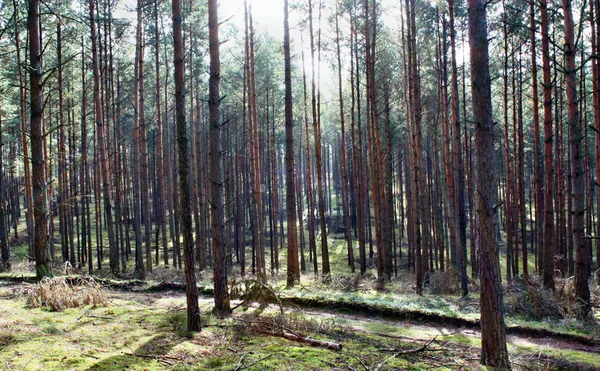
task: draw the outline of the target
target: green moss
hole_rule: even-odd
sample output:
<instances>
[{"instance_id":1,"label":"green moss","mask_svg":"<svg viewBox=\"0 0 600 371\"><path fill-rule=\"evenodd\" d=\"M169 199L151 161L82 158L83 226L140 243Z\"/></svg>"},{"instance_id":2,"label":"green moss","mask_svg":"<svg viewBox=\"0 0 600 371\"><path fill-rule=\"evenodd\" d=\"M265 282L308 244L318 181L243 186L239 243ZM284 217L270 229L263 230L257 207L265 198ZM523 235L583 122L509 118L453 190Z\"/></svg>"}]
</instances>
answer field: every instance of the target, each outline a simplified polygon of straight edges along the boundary
<instances>
[{"instance_id":1,"label":"green moss","mask_svg":"<svg viewBox=\"0 0 600 371\"><path fill-rule=\"evenodd\" d=\"M220 358L214 357L212 357L208 359L206 365L210 368L212 369L219 368L224 364L223 360Z\"/></svg>"},{"instance_id":2,"label":"green moss","mask_svg":"<svg viewBox=\"0 0 600 371\"><path fill-rule=\"evenodd\" d=\"M27 310L23 298L7 300L1 297L11 291L0 291L0 312L5 315L0 320L0 356L11 369L52 370L74 369L97 370L131 369L136 370L234 370L241 361L248 370L280 370L357 369L374 368L396 351L416 348L437 335L437 340L451 345L432 354L443 359L461 358L452 353L452 349L459 349L471 359L460 364L467 370L476 365L480 343L478 336L469 330L445 329L431 326L363 317L359 315L341 316L331 313L295 311L286 315L291 325L297 325L309 336L342 343L344 350L337 352L316 348L277 337L257 335L240 329L237 319L223 320L207 315L202 317L205 322L217 326L205 327L200 333L186 333L185 296L181 293L111 293L111 305L103 308L68 309L60 313L37 309ZM406 294L406 282L395 281L386 285L387 291L381 292L370 289L365 283L356 291L343 291L334 284L327 286L309 276L303 276L304 288L285 290L285 274L274 278L271 284L284 295L318 299L325 302L359 303L378 308L434 314L458 318L478 319L477 305L465 305L460 297ZM600 365L598 355L581 351L564 351L530 344L510 343L511 358L539 353L571 364ZM444 367L434 367L424 353L390 359L382 369L405 369L410 370L449 369ZM526 325L590 335L597 334L597 329L583 328L572 321L534 323L508 319L508 325ZM211 299L201 299L200 307L203 314L209 313L213 304ZM332 247L339 255L344 253L344 242L336 240ZM278 307L272 306L264 310L263 316L278 315ZM347 270L346 264L338 264L339 271ZM348 274L344 284L356 277ZM257 311L251 307L247 316ZM316 282L314 287L307 282Z\"/></svg>"}]
</instances>

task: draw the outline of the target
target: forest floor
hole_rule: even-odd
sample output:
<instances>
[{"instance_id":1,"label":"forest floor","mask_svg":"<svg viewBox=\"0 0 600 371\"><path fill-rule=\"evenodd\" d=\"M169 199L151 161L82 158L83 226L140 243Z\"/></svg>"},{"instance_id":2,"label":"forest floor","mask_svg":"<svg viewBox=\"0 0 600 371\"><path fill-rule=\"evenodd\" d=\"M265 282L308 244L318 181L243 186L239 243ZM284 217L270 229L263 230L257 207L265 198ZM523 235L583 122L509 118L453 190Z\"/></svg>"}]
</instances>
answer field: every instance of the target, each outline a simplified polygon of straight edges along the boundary
<instances>
[{"instance_id":1,"label":"forest floor","mask_svg":"<svg viewBox=\"0 0 600 371\"><path fill-rule=\"evenodd\" d=\"M0 370L360 370L459 370L479 370L480 336L477 323L478 299L462 299L452 296L399 294L395 292L379 292L361 284L352 293L344 290L346 280L326 284L303 278L304 286L289 290L268 287L261 292L251 281L240 281L236 287L240 300L234 300L232 306L241 304L229 318L216 318L210 314L213 304L211 296L201 296L202 331L191 333L186 330L185 297L179 284L173 281L100 281L109 300L106 306L74 308L56 311L45 308L27 308L27 296L33 286L30 277L13 275L0 277ZM569 320L551 321L536 324L508 319L508 347L513 368L524 370L600 370L600 328L579 326ZM306 344L312 339L322 341L321 345L341 345L340 351ZM205 284L200 292L210 295L210 284ZM292 341L290 337L301 338L304 342ZM293 334L286 340L281 333Z\"/></svg>"}]
</instances>

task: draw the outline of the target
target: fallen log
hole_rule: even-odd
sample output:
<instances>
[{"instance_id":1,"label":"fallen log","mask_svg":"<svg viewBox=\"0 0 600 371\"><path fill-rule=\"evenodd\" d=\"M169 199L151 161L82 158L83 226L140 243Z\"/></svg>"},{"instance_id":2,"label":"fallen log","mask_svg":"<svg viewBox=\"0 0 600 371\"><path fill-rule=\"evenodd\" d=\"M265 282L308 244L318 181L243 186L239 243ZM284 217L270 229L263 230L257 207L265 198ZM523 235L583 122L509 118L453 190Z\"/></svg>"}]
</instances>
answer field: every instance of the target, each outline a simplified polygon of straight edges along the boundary
<instances>
[{"instance_id":1,"label":"fallen log","mask_svg":"<svg viewBox=\"0 0 600 371\"><path fill-rule=\"evenodd\" d=\"M336 351L340 351L342 348L342 344L332 342L324 341L316 339L306 336L297 335L290 332L285 331L279 332L264 330L257 330L261 333L266 334L272 336L282 337L288 340L306 344L317 347L324 348Z\"/></svg>"}]
</instances>

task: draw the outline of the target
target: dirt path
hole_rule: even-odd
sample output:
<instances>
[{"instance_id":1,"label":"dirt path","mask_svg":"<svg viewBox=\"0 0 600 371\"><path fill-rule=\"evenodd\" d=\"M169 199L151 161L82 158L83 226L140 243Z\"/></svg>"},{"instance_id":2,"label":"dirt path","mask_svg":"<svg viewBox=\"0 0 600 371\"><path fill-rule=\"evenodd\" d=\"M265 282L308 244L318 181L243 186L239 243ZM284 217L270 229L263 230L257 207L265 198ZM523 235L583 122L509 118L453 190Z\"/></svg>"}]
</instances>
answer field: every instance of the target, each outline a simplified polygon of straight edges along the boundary
<instances>
[{"instance_id":1,"label":"dirt path","mask_svg":"<svg viewBox=\"0 0 600 371\"><path fill-rule=\"evenodd\" d=\"M352 308L348 308L346 303L310 301L307 306L305 298L294 304L287 297L286 308L291 327L294 321L317 323L316 330L320 335L350 345L353 339L367 340L374 339L402 347L412 343L416 349L433 339L437 352L442 348L452 348L448 353L444 353L448 359L461 359L476 365L479 354L481 336L477 322L428 314L421 315L417 312L398 312L354 303ZM566 365L564 369L587 370L600 370L600 339L598 335L588 337L559 334L546 330L522 328L509 328L508 344L512 362L521 362L525 365L532 364ZM168 312L185 311L185 295L178 286L164 285L164 290L149 290L146 285L129 283L121 286L113 285L108 289L110 297L117 299L132 300L149 307L160 308ZM209 311L214 300L209 296L200 297L200 303L204 313ZM265 315L277 313L280 307L272 303L266 310ZM23 282L1 282L1 286L10 286L18 288ZM233 316L242 316L245 312L237 309ZM258 304L251 306L258 308Z\"/></svg>"},{"instance_id":2,"label":"dirt path","mask_svg":"<svg viewBox=\"0 0 600 371\"><path fill-rule=\"evenodd\" d=\"M354 324L351 327L358 331L362 331L380 336L396 338L408 341L422 341L437 336L452 342L452 337L467 337L475 342L481 338L481 332L475 329L430 322L416 322L408 320L396 320L374 317L369 317L353 314L345 314L322 310L311 309L302 312L310 315L323 318L328 317L334 319L344 319ZM581 344L579 341L565 340L558 337L547 336L541 337L535 332L529 335L516 334L508 335L507 340L509 345L518 345L526 347L540 347L541 349L570 350L596 354L600 354L600 347L596 345ZM390 333L371 330L378 325L392 329L397 328L400 330Z\"/></svg>"},{"instance_id":3,"label":"dirt path","mask_svg":"<svg viewBox=\"0 0 600 371\"><path fill-rule=\"evenodd\" d=\"M302 314L324 321L329 321L333 323L340 323L345 327L353 330L388 338L396 338L404 342L422 343L435 337L440 341L454 343L462 346L479 348L481 334L478 328L473 328L478 324L466 321L466 325L455 324L456 320L444 322L442 317L421 321L401 318L395 319L385 314L380 316L374 315L372 311L367 314L352 313L348 314L331 309L311 308L306 309L296 305L296 310L300 310ZM600 355L599 337L591 338L552 333L551 331L518 327L520 328L509 328L507 339L509 348L530 350L535 353L557 354L566 350ZM185 296L178 292L169 291L152 294L143 294L148 300L145 304L151 304L155 298L167 295L180 298L184 302ZM209 297L200 297L201 304L210 305L213 299ZM295 310L288 306L287 311ZM273 310L279 310L273 304Z\"/></svg>"}]
</instances>

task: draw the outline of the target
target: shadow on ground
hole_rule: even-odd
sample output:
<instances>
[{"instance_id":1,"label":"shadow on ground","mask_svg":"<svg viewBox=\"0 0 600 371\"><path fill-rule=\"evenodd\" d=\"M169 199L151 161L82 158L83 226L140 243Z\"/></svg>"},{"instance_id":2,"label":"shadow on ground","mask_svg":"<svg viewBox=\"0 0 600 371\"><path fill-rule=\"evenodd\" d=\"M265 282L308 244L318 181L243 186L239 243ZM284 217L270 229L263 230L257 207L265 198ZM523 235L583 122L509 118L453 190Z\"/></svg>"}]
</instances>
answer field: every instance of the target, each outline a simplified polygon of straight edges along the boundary
<instances>
[{"instance_id":1,"label":"shadow on ground","mask_svg":"<svg viewBox=\"0 0 600 371\"><path fill-rule=\"evenodd\" d=\"M87 369L89 371L114 370L119 370L131 368L135 366L138 368L161 368L163 367L157 359L158 357L167 355L173 348L183 341L180 337L169 335L158 335L153 337L148 341L137 348L134 353L124 352L119 355L112 356L102 360Z\"/></svg>"}]
</instances>

